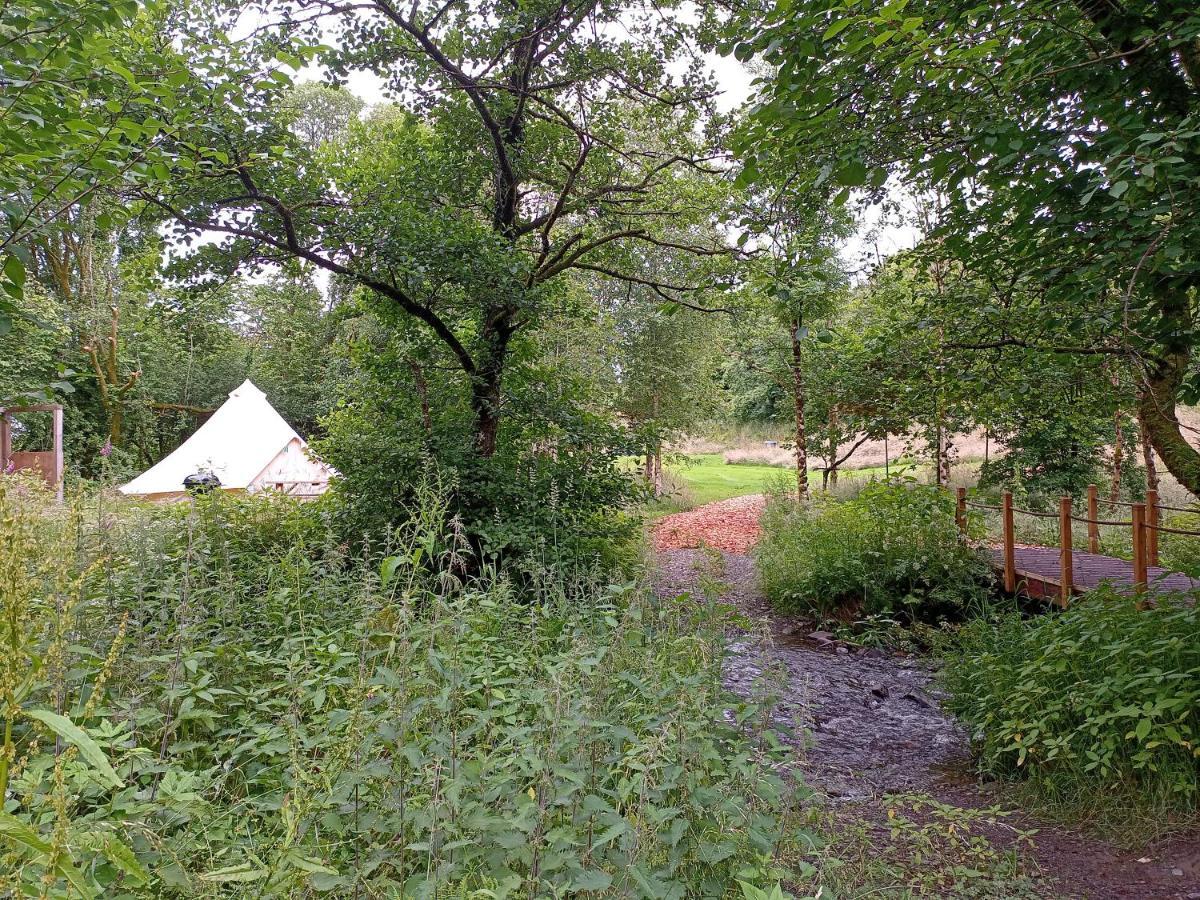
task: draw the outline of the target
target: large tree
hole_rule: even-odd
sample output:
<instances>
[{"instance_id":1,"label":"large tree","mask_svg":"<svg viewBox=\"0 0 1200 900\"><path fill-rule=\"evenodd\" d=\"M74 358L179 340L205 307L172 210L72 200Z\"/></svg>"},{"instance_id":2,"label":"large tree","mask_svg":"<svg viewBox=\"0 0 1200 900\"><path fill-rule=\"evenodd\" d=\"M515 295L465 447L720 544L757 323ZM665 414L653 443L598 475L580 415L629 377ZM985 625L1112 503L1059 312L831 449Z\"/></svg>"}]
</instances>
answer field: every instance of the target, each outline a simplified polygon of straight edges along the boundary
<instances>
[{"instance_id":1,"label":"large tree","mask_svg":"<svg viewBox=\"0 0 1200 900\"><path fill-rule=\"evenodd\" d=\"M82 204L134 182L143 184L166 173L159 155L170 131L165 111L173 106L176 88L187 75L161 29L162 4L92 0L14 0L0 8L0 333L8 329L23 292L31 243Z\"/></svg>"},{"instance_id":2,"label":"large tree","mask_svg":"<svg viewBox=\"0 0 1200 900\"><path fill-rule=\"evenodd\" d=\"M475 452L483 459L496 453L503 415L505 374L516 338L562 297L564 277L576 270L634 284L672 302L686 303L711 281L686 259L727 252L707 231L679 227L707 211L693 190L675 190L676 180L708 170L713 154L702 137L712 90L691 54L690 29L674 3L538 0L523 3L371 0L353 5L283 0L262 4L266 23L248 41L333 44L322 60L336 78L352 72L372 72L393 93L400 110L350 128L350 137L317 148L291 134L277 111L286 78L267 72L258 94L207 121L178 145L177 179L172 189L146 194L175 220L181 240L205 233L226 236L223 255L261 264L296 258L357 285L424 328L469 391ZM680 257L673 274L647 274L641 265L646 248Z\"/></svg>"},{"instance_id":3,"label":"large tree","mask_svg":"<svg viewBox=\"0 0 1200 900\"><path fill-rule=\"evenodd\" d=\"M1200 266L1200 19L1194 2L1133 0L964 4L939 1L850 3L842 0L790 0L755 9L754 36L735 47L739 57L759 55L774 68L764 83L744 145L752 159L758 145L786 155L803 182L882 196L892 175L919 189L935 188L946 200L945 214L934 236L939 251L975 268L1013 269L1040 282L1039 294L1054 311L1051 334L997 314L977 345L1121 355L1135 360L1139 375L1139 411L1150 439L1173 474L1193 491L1200 491L1200 456L1183 437L1175 413L1176 400L1189 385ZM1059 324L1074 317L1081 340L1064 341Z\"/></svg>"}]
</instances>

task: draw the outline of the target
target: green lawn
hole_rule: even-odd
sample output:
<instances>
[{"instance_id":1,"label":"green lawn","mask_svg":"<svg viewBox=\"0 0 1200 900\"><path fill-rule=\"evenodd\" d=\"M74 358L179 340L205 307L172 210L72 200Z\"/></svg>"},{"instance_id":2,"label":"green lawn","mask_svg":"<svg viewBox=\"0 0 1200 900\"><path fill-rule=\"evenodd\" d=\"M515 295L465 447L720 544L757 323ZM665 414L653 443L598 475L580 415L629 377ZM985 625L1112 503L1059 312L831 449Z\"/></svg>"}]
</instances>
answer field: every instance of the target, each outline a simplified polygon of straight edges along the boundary
<instances>
[{"instance_id":1,"label":"green lawn","mask_svg":"<svg viewBox=\"0 0 1200 900\"><path fill-rule=\"evenodd\" d=\"M722 453L692 455L680 460L666 462L666 468L685 483L695 506L739 496L764 492L769 485L780 484L793 477L792 470L768 465L726 464ZM841 481L885 476L884 466L841 471ZM820 472L810 469L810 483L820 486ZM898 464L892 464L891 470L893 474L898 470Z\"/></svg>"},{"instance_id":2,"label":"green lawn","mask_svg":"<svg viewBox=\"0 0 1200 900\"><path fill-rule=\"evenodd\" d=\"M730 465L725 463L722 453L690 456L682 460L666 463L667 469L686 483L691 499L698 505L744 495L762 493L770 483L781 483L790 476L790 471L779 467L764 465Z\"/></svg>"}]
</instances>

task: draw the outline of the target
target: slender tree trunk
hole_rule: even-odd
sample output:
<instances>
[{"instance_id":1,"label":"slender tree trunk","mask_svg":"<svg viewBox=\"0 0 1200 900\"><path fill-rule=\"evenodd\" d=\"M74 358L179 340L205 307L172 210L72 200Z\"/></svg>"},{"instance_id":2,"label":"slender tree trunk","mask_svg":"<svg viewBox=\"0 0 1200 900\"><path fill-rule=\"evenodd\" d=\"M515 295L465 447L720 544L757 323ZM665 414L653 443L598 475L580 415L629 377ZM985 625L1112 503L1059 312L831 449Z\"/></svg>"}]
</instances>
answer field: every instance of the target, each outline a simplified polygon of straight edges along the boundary
<instances>
[{"instance_id":1,"label":"slender tree trunk","mask_svg":"<svg viewBox=\"0 0 1200 900\"><path fill-rule=\"evenodd\" d=\"M825 476L825 488L838 486L839 462L840 442L838 438L838 428L840 424L840 417L836 406L832 406L829 415L829 437L828 460L829 464Z\"/></svg>"},{"instance_id":2,"label":"slender tree trunk","mask_svg":"<svg viewBox=\"0 0 1200 900\"><path fill-rule=\"evenodd\" d=\"M1110 495L1110 500L1115 502L1119 499L1122 476L1122 470L1124 459L1124 432L1121 412L1117 411L1114 418L1114 433L1115 433L1112 456Z\"/></svg>"},{"instance_id":3,"label":"slender tree trunk","mask_svg":"<svg viewBox=\"0 0 1200 900\"><path fill-rule=\"evenodd\" d=\"M801 323L798 318L792 325L792 358L791 362L795 426L795 452L797 481L798 485L797 492L799 499L804 500L808 495L808 475L807 438L805 420L805 409L806 389L803 368L803 352L800 334Z\"/></svg>"},{"instance_id":4,"label":"slender tree trunk","mask_svg":"<svg viewBox=\"0 0 1200 900\"><path fill-rule=\"evenodd\" d=\"M1147 437L1147 432L1143 416L1139 413L1138 418L1141 437L1141 446L1145 470L1146 486L1147 491L1158 491L1160 486L1160 480L1157 468L1154 450Z\"/></svg>"},{"instance_id":5,"label":"slender tree trunk","mask_svg":"<svg viewBox=\"0 0 1200 900\"><path fill-rule=\"evenodd\" d=\"M951 462L954 446L952 436L947 434L939 428L938 479L938 484L945 485L951 484Z\"/></svg>"},{"instance_id":6,"label":"slender tree trunk","mask_svg":"<svg viewBox=\"0 0 1200 900\"><path fill-rule=\"evenodd\" d=\"M423 428L427 436L432 436L432 428L431 411L428 394L428 385L422 369L415 360L410 359L408 363L420 403L422 423Z\"/></svg>"}]
</instances>

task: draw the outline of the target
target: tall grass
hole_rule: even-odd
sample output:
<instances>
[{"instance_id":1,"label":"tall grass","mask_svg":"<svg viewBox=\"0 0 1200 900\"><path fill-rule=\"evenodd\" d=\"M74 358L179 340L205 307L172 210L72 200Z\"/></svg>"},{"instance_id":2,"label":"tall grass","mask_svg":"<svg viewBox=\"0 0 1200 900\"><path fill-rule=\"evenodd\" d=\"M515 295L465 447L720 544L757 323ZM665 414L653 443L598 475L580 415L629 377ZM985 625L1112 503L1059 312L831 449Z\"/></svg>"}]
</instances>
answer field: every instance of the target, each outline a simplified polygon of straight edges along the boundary
<instances>
[{"instance_id":1,"label":"tall grass","mask_svg":"<svg viewBox=\"0 0 1200 900\"><path fill-rule=\"evenodd\" d=\"M768 889L788 873L776 870L776 857L789 855L792 809L765 715L725 694L719 674L727 612L706 598L659 599L639 585L547 569L525 575L519 587L497 572L478 574L435 486L427 486L407 528L349 548L333 539L320 504L219 496L171 507L64 512L28 491L8 491L0 478L0 585L4 598L0 684L5 772L0 817L0 895L255 896L324 892L334 896L723 896L744 883Z\"/></svg>"}]
</instances>

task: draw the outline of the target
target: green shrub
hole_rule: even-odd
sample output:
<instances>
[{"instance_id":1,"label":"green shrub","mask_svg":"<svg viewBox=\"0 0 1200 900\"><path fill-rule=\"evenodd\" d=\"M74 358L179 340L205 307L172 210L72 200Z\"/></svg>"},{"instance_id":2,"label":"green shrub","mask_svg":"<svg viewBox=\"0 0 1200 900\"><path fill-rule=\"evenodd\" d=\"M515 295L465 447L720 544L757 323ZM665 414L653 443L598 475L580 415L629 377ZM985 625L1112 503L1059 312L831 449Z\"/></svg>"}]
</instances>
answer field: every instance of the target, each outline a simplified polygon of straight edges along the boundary
<instances>
[{"instance_id":1,"label":"green shrub","mask_svg":"<svg viewBox=\"0 0 1200 900\"><path fill-rule=\"evenodd\" d=\"M981 765L992 772L1030 779L1038 794L1049 803L1090 808L1103 797L1117 804L1164 812L1195 813L1200 795L1200 611L1189 601L1160 600L1158 607L1139 612L1129 598L1100 589L1062 613L1026 621L1015 613L994 621L977 620L962 628L960 647L950 655L942 676L951 696L947 706L972 730Z\"/></svg>"},{"instance_id":2,"label":"green shrub","mask_svg":"<svg viewBox=\"0 0 1200 900\"><path fill-rule=\"evenodd\" d=\"M1200 577L1200 536L1174 534L1167 532L1161 532L1159 537L1160 565L1166 568L1184 573L1193 577ZM1188 531L1200 531L1200 514L1192 513L1169 513L1164 515L1163 525L1171 528Z\"/></svg>"},{"instance_id":3,"label":"green shrub","mask_svg":"<svg viewBox=\"0 0 1200 900\"><path fill-rule=\"evenodd\" d=\"M782 611L829 617L889 614L905 622L958 618L982 606L988 595L990 569L982 558L959 540L954 518L954 497L934 487L892 481L868 483L853 499L839 500L818 497L802 505L781 497L772 499L763 518L763 535L755 551L762 586L769 599Z\"/></svg>"}]
</instances>

